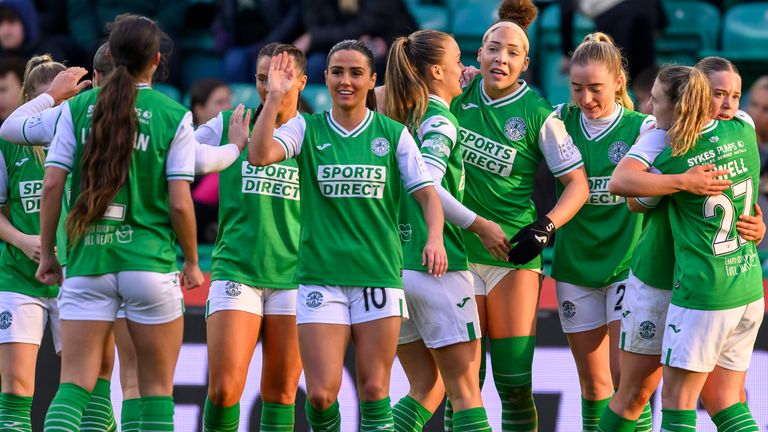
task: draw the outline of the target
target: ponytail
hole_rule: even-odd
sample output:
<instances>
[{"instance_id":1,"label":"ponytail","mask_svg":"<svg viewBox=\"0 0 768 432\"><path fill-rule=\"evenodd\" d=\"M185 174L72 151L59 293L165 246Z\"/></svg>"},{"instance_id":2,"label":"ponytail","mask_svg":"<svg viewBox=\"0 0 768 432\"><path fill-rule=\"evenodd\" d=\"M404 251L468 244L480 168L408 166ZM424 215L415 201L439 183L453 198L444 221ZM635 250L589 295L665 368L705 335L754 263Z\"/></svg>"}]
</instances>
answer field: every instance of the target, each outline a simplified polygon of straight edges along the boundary
<instances>
[{"instance_id":1,"label":"ponytail","mask_svg":"<svg viewBox=\"0 0 768 432\"><path fill-rule=\"evenodd\" d=\"M666 94L674 105L674 120L667 134L669 138L673 156L680 156L685 154L693 148L700 135L702 130L711 119L711 109L712 91L707 76L700 70L685 66L672 66L664 68L660 71L657 79L662 84Z\"/></svg>"},{"instance_id":2,"label":"ponytail","mask_svg":"<svg viewBox=\"0 0 768 432\"><path fill-rule=\"evenodd\" d=\"M602 65L619 80L620 84L615 96L615 101L625 108L630 110L634 110L634 104L628 93L627 86L627 74L625 66L626 61L610 36L601 32L596 32L587 35L576 49L573 54L571 61L571 65L579 65L598 64Z\"/></svg>"},{"instance_id":3,"label":"ponytail","mask_svg":"<svg viewBox=\"0 0 768 432\"><path fill-rule=\"evenodd\" d=\"M154 21L135 15L120 15L114 23L109 36L109 50L116 67L101 88L94 107L90 130L85 143L81 160L80 191L65 222L65 227L71 244L80 239L91 224L102 218L109 205L127 180L138 128L138 120L135 113L137 76L145 72L159 51L162 33Z\"/></svg>"}]
</instances>

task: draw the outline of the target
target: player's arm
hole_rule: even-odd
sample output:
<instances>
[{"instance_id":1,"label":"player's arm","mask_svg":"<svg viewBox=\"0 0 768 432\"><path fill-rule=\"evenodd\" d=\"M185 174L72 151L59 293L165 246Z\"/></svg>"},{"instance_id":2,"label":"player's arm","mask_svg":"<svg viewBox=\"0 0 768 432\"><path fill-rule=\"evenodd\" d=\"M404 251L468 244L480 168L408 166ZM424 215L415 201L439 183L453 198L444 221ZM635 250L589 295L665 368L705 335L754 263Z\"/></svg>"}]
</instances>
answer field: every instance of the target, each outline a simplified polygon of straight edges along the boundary
<instances>
[{"instance_id":1,"label":"player's arm","mask_svg":"<svg viewBox=\"0 0 768 432\"><path fill-rule=\"evenodd\" d=\"M758 204L756 202L754 206L755 212L755 216L740 214L739 219L736 223L737 231L741 237L748 241L754 241L758 244L762 243L766 230L766 226L763 220L762 211Z\"/></svg>"},{"instance_id":2,"label":"player's arm","mask_svg":"<svg viewBox=\"0 0 768 432\"><path fill-rule=\"evenodd\" d=\"M698 195L716 195L729 188L732 181L718 179L717 177L728 174L728 170L716 170L714 164L707 164L694 166L684 173L678 174L659 174L648 172L648 166L633 157L624 157L614 171L609 184L609 192L615 195L630 197L668 195L682 191L686 191Z\"/></svg>"},{"instance_id":3,"label":"player's arm","mask_svg":"<svg viewBox=\"0 0 768 432\"><path fill-rule=\"evenodd\" d=\"M286 141L284 136L277 134L273 137L274 129L282 100L285 94L295 85L296 73L293 69L293 61L287 53L281 53L271 59L270 66L267 96L259 116L254 126L248 147L248 160L250 164L258 166L265 166L296 156L299 144L292 141ZM289 120L281 129L290 124Z\"/></svg>"},{"instance_id":4,"label":"player's arm","mask_svg":"<svg viewBox=\"0 0 768 432\"><path fill-rule=\"evenodd\" d=\"M248 138L248 130L251 114L249 109L243 117L244 108L242 104L234 110L229 122L229 132L228 136L230 143L222 146L218 145L221 140L221 126L222 118L221 114L198 128L195 132L195 174L204 174L221 171L227 168L239 158L241 152L247 144ZM213 122L219 122L219 132L217 135L213 127L207 126Z\"/></svg>"},{"instance_id":5,"label":"player's arm","mask_svg":"<svg viewBox=\"0 0 768 432\"><path fill-rule=\"evenodd\" d=\"M22 232L12 225L6 215L5 206L7 200L9 188L8 184L7 167L2 152L0 152L0 240L12 245L21 250L32 260L39 263L40 257L40 238L36 235L29 235Z\"/></svg>"}]
</instances>

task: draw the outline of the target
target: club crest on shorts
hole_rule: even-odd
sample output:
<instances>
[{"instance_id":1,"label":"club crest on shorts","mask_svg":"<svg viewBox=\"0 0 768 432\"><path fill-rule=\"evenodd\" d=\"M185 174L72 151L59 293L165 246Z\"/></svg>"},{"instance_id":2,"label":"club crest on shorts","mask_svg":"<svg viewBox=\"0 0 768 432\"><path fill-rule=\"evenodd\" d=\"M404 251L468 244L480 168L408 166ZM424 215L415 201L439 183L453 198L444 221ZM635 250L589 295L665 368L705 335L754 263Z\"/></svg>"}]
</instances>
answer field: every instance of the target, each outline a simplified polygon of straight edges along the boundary
<instances>
[{"instance_id":1,"label":"club crest on shorts","mask_svg":"<svg viewBox=\"0 0 768 432\"><path fill-rule=\"evenodd\" d=\"M624 156L629 150L629 146L625 142L621 141L618 141L611 144L608 151L608 157L611 162L615 165L619 163Z\"/></svg>"},{"instance_id":2,"label":"club crest on shorts","mask_svg":"<svg viewBox=\"0 0 768 432\"><path fill-rule=\"evenodd\" d=\"M506 137L512 141L519 141L523 139L527 131L527 127L525 122L522 118L518 117L511 117L505 122L504 129L504 133Z\"/></svg>"},{"instance_id":3,"label":"club crest on shorts","mask_svg":"<svg viewBox=\"0 0 768 432\"><path fill-rule=\"evenodd\" d=\"M318 291L312 291L307 294L306 299L306 306L312 309L315 309L321 306L323 302L323 294Z\"/></svg>"},{"instance_id":4,"label":"club crest on shorts","mask_svg":"<svg viewBox=\"0 0 768 432\"><path fill-rule=\"evenodd\" d=\"M652 322L647 320L642 322L639 326L640 331L639 332L640 336L644 339L648 340L653 338L656 334L656 325Z\"/></svg>"},{"instance_id":5,"label":"club crest on shorts","mask_svg":"<svg viewBox=\"0 0 768 432\"><path fill-rule=\"evenodd\" d=\"M1 313L0 314L0 329L4 330L9 328L12 325L13 317L12 313L9 311L5 311Z\"/></svg>"},{"instance_id":6,"label":"club crest on shorts","mask_svg":"<svg viewBox=\"0 0 768 432\"><path fill-rule=\"evenodd\" d=\"M390 150L390 144L388 140L382 137L379 137L372 140L371 145L371 150L376 156L382 157L388 154Z\"/></svg>"},{"instance_id":7,"label":"club crest on shorts","mask_svg":"<svg viewBox=\"0 0 768 432\"><path fill-rule=\"evenodd\" d=\"M242 291L241 284L237 282L231 281L227 281L225 284L225 292L228 296L232 297L236 297L240 295Z\"/></svg>"},{"instance_id":8,"label":"club crest on shorts","mask_svg":"<svg viewBox=\"0 0 768 432\"><path fill-rule=\"evenodd\" d=\"M564 301L561 306L562 313L565 318L570 319L574 317L576 313L576 307L574 303L570 301Z\"/></svg>"}]
</instances>

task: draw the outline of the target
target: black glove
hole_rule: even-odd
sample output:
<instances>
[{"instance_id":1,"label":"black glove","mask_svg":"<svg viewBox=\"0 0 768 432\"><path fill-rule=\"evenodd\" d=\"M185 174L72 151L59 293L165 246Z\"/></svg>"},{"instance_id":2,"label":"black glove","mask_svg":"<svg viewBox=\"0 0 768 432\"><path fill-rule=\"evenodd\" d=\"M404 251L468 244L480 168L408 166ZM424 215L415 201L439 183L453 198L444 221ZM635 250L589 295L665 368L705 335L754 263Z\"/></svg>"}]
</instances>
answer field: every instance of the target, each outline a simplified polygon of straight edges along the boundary
<instances>
[{"instance_id":1,"label":"black glove","mask_svg":"<svg viewBox=\"0 0 768 432\"><path fill-rule=\"evenodd\" d=\"M548 217L545 216L540 219L524 227L509 240L512 247L508 254L509 262L518 265L522 265L528 263L541 253L543 249L547 246L556 229L555 226Z\"/></svg>"}]
</instances>

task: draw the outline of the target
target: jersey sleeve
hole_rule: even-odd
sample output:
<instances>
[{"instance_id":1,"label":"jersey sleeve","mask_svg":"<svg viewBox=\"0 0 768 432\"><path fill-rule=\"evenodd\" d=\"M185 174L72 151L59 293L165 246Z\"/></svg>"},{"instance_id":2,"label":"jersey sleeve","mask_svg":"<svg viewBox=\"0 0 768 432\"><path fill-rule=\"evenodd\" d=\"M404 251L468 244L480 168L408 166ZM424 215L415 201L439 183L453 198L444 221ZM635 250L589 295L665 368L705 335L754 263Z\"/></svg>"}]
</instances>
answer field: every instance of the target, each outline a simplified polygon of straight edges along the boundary
<instances>
[{"instance_id":1,"label":"jersey sleeve","mask_svg":"<svg viewBox=\"0 0 768 432\"><path fill-rule=\"evenodd\" d=\"M655 160L662 151L668 146L666 140L666 131L661 129L651 129L638 138L638 141L633 145L625 156L639 161L648 168L652 167Z\"/></svg>"},{"instance_id":2,"label":"jersey sleeve","mask_svg":"<svg viewBox=\"0 0 768 432\"><path fill-rule=\"evenodd\" d=\"M197 142L212 146L218 146L221 141L223 133L223 116L221 112L218 115L204 124L199 126L195 131L195 138Z\"/></svg>"},{"instance_id":3,"label":"jersey sleeve","mask_svg":"<svg viewBox=\"0 0 768 432\"><path fill-rule=\"evenodd\" d=\"M477 216L474 212L467 208L452 195L446 189L442 187L441 183L444 173L436 166L427 163L427 168L434 181L434 185L444 211L445 219L449 222L466 230L475 220Z\"/></svg>"},{"instance_id":4,"label":"jersey sleeve","mask_svg":"<svg viewBox=\"0 0 768 432\"><path fill-rule=\"evenodd\" d=\"M285 159L294 158L300 154L303 143L306 130L306 119L302 116L296 116L274 131L273 138L281 144L285 152Z\"/></svg>"},{"instance_id":5,"label":"jersey sleeve","mask_svg":"<svg viewBox=\"0 0 768 432\"><path fill-rule=\"evenodd\" d=\"M540 130L538 138L538 144L541 151L551 172L555 177L559 177L583 166L582 157L577 147L568 133L563 122L558 118L557 113L553 111L544 122Z\"/></svg>"},{"instance_id":6,"label":"jersey sleeve","mask_svg":"<svg viewBox=\"0 0 768 432\"><path fill-rule=\"evenodd\" d=\"M738 110L735 115L734 117L736 117L746 122L752 126L755 129L755 125L754 121L749 114L741 110Z\"/></svg>"},{"instance_id":7,"label":"jersey sleeve","mask_svg":"<svg viewBox=\"0 0 768 432\"><path fill-rule=\"evenodd\" d=\"M194 180L195 162L195 147L197 143L194 138L194 131L192 125L192 116L190 112L187 112L182 119L171 143L168 151L166 163L166 176L167 180L185 180L190 182Z\"/></svg>"},{"instance_id":8,"label":"jersey sleeve","mask_svg":"<svg viewBox=\"0 0 768 432\"><path fill-rule=\"evenodd\" d=\"M6 163L2 151L0 151L0 208L6 204L8 197L8 175Z\"/></svg>"},{"instance_id":9,"label":"jersey sleeve","mask_svg":"<svg viewBox=\"0 0 768 432\"><path fill-rule=\"evenodd\" d=\"M456 142L457 133L456 128L448 119L442 116L432 116L421 124L418 134L421 141L421 152L425 163L438 169L444 174L447 168L448 160ZM440 183L437 179L435 183Z\"/></svg>"},{"instance_id":10,"label":"jersey sleeve","mask_svg":"<svg viewBox=\"0 0 768 432\"><path fill-rule=\"evenodd\" d=\"M227 144L222 146L202 144L196 141L195 146L195 174L204 174L221 171L227 168L239 158L240 154L240 150L236 144Z\"/></svg>"},{"instance_id":11,"label":"jersey sleeve","mask_svg":"<svg viewBox=\"0 0 768 432\"><path fill-rule=\"evenodd\" d=\"M662 196L655 196L653 197L637 197L635 198L638 203L643 206L649 208L653 208L657 207L659 203L664 197Z\"/></svg>"},{"instance_id":12,"label":"jersey sleeve","mask_svg":"<svg viewBox=\"0 0 768 432\"><path fill-rule=\"evenodd\" d=\"M396 156L401 180L406 191L409 195L420 189L434 184L432 178L427 169L423 159L416 143L405 127L403 127L397 146Z\"/></svg>"},{"instance_id":13,"label":"jersey sleeve","mask_svg":"<svg viewBox=\"0 0 768 432\"><path fill-rule=\"evenodd\" d=\"M639 135L641 135L655 128L656 124L656 118L652 115L648 115L643 121L640 126Z\"/></svg>"},{"instance_id":14,"label":"jersey sleeve","mask_svg":"<svg viewBox=\"0 0 768 432\"><path fill-rule=\"evenodd\" d=\"M0 137L14 143L25 145L48 145L52 141L60 111L62 106L54 107L54 99L49 95L44 93L16 109L0 126Z\"/></svg>"},{"instance_id":15,"label":"jersey sleeve","mask_svg":"<svg viewBox=\"0 0 768 432\"><path fill-rule=\"evenodd\" d=\"M62 106L60 115L56 125L56 131L53 138L46 158L45 167L56 167L71 172L73 167L76 144L73 122L70 109L68 102L65 102Z\"/></svg>"}]
</instances>

